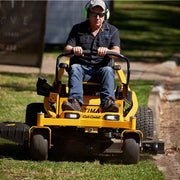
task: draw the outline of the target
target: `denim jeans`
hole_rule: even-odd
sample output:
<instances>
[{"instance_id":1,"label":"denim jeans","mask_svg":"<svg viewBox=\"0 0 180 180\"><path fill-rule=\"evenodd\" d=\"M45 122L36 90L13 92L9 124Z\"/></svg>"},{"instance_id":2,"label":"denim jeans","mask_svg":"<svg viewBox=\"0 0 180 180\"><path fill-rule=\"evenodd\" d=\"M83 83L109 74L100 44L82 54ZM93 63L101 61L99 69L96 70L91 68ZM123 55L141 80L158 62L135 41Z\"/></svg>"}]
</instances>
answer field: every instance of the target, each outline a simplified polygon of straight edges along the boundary
<instances>
[{"instance_id":1,"label":"denim jeans","mask_svg":"<svg viewBox=\"0 0 180 180\"><path fill-rule=\"evenodd\" d=\"M115 100L114 87L114 69L111 67L107 66L96 69L97 68L86 67L82 65L76 64L72 64L74 65L71 65L69 73L69 99L73 97L74 98L78 100L82 105L83 103L83 83L81 82L86 81L99 82L101 85L101 90L100 94L101 104L102 104L111 97L112 97L113 102Z\"/></svg>"}]
</instances>

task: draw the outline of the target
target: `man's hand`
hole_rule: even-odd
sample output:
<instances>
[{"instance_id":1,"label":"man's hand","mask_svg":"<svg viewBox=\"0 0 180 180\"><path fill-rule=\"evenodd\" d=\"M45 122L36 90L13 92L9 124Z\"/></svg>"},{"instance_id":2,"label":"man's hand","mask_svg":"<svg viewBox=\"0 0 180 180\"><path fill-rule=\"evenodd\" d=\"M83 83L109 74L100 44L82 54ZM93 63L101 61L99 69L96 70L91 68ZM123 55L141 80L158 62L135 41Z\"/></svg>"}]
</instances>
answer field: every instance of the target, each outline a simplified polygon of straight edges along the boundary
<instances>
[{"instance_id":1,"label":"man's hand","mask_svg":"<svg viewBox=\"0 0 180 180\"><path fill-rule=\"evenodd\" d=\"M104 47L99 47L97 51L97 56L105 56L107 51L108 51L108 48Z\"/></svg>"},{"instance_id":2,"label":"man's hand","mask_svg":"<svg viewBox=\"0 0 180 180\"><path fill-rule=\"evenodd\" d=\"M73 47L72 49L74 53L74 55L79 56L83 56L83 51L82 47L78 46Z\"/></svg>"}]
</instances>

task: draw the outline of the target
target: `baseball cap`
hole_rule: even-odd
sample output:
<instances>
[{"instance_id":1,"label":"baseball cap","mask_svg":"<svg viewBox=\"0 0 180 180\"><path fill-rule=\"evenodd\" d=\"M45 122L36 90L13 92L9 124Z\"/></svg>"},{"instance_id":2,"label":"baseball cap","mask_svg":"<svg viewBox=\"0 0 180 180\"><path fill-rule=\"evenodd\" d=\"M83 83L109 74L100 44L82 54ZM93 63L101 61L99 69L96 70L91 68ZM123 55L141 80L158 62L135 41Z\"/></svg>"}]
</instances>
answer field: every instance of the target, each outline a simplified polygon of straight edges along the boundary
<instances>
[{"instance_id":1,"label":"baseball cap","mask_svg":"<svg viewBox=\"0 0 180 180\"><path fill-rule=\"evenodd\" d=\"M100 6L104 11L106 8L106 6L104 1L102 0L91 0L90 2L89 9L91 9L95 7L96 6Z\"/></svg>"}]
</instances>

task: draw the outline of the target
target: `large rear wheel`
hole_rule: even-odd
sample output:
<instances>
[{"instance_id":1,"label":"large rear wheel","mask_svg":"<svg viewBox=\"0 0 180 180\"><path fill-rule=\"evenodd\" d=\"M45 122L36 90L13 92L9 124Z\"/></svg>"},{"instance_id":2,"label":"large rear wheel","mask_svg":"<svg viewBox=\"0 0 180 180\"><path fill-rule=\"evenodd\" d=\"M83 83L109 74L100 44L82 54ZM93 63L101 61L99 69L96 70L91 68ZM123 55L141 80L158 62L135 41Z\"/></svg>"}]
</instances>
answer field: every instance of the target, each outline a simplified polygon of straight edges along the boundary
<instances>
[{"instance_id":1,"label":"large rear wheel","mask_svg":"<svg viewBox=\"0 0 180 180\"><path fill-rule=\"evenodd\" d=\"M139 106L138 110L135 116L136 116L136 128L137 130L141 130L143 134L143 140L146 140L148 136L149 137L153 137L154 131L153 114L152 110L148 107Z\"/></svg>"}]
</instances>

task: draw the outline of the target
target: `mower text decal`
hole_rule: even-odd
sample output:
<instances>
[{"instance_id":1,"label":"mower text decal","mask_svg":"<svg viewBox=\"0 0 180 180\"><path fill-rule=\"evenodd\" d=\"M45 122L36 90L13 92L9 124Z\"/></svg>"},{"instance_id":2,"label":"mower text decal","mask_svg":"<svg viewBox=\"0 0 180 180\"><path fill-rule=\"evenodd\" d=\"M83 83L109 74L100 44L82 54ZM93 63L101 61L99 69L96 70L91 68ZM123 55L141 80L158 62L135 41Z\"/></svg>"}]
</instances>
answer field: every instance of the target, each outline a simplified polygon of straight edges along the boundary
<instances>
[{"instance_id":1,"label":"mower text decal","mask_svg":"<svg viewBox=\"0 0 180 180\"><path fill-rule=\"evenodd\" d=\"M83 118L98 119L100 119L101 116L99 115L83 115Z\"/></svg>"},{"instance_id":2,"label":"mower text decal","mask_svg":"<svg viewBox=\"0 0 180 180\"><path fill-rule=\"evenodd\" d=\"M99 113L99 107L98 109L96 108L84 108L84 111L87 113Z\"/></svg>"}]
</instances>

